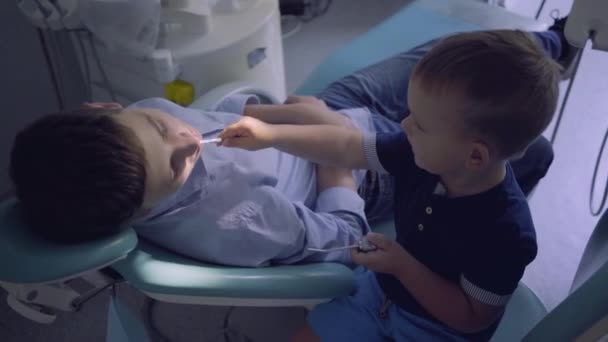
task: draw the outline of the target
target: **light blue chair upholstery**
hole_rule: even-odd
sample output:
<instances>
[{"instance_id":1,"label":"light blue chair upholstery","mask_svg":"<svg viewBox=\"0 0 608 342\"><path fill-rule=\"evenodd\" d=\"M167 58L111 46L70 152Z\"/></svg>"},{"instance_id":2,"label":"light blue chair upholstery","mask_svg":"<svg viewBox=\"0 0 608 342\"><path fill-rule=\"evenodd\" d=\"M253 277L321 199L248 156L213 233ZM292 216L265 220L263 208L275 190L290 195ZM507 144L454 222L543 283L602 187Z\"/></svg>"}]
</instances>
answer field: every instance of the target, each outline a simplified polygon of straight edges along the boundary
<instances>
[{"instance_id":1,"label":"light blue chair upholstery","mask_svg":"<svg viewBox=\"0 0 608 342\"><path fill-rule=\"evenodd\" d=\"M0 282L18 284L39 284L60 282L109 266L120 274L126 282L160 300L180 303L187 302L192 304L258 306L311 306L351 291L353 287L353 274L350 268L340 264L329 263L292 266L278 266L263 268L248 268L228 267L201 263L172 253L144 241L139 241L133 229L128 229L114 236L80 244L58 244L41 239L34 235L21 219L18 202L13 198L0 203Z\"/></svg>"},{"instance_id":2,"label":"light blue chair upholstery","mask_svg":"<svg viewBox=\"0 0 608 342\"><path fill-rule=\"evenodd\" d=\"M519 341L546 315L547 311L544 305L534 292L521 281L518 287L510 300L503 317L491 341L496 342L500 342Z\"/></svg>"},{"instance_id":3,"label":"light blue chair upholstery","mask_svg":"<svg viewBox=\"0 0 608 342\"><path fill-rule=\"evenodd\" d=\"M462 31L471 31L481 29L477 25L446 16L421 6L411 5L386 20L365 34L355 39L344 47L338 49L327 58L323 63L319 65L297 90L296 94L313 95L322 90L333 81L348 75L362 67L376 63L386 58L447 34Z\"/></svg>"},{"instance_id":4,"label":"light blue chair upholstery","mask_svg":"<svg viewBox=\"0 0 608 342\"><path fill-rule=\"evenodd\" d=\"M122 275L128 283L158 300L167 302L214 305L239 306L303 306L316 304L351 291L353 287L353 273L348 267L334 263L278 266L262 268L240 268L206 264L179 256L141 240L137 249L130 253L127 258L111 266Z\"/></svg>"},{"instance_id":5,"label":"light blue chair upholstery","mask_svg":"<svg viewBox=\"0 0 608 342\"><path fill-rule=\"evenodd\" d=\"M573 341L586 333L584 341L597 341L603 336L608 336L608 211L606 211L599 220L587 244L575 275L570 294L526 335L524 341Z\"/></svg>"},{"instance_id":6,"label":"light blue chair upholstery","mask_svg":"<svg viewBox=\"0 0 608 342\"><path fill-rule=\"evenodd\" d=\"M21 220L18 202L13 198L0 203L0 281L15 283L46 283L65 279L110 265L123 258L137 246L137 238L133 230L127 230L117 235L103 239L75 245L56 244L37 238Z\"/></svg>"},{"instance_id":7,"label":"light blue chair upholstery","mask_svg":"<svg viewBox=\"0 0 608 342\"><path fill-rule=\"evenodd\" d=\"M298 88L294 93L304 95L314 95L322 90L332 82L366 66L373 64L398 53L408 50L428 41L450 33L489 29L509 28L533 31L541 31L546 29L547 25L529 18L519 16L500 8L494 7L468 0L423 0L414 1L364 34L356 38L344 46L339 48L325 59Z\"/></svg>"}]
</instances>

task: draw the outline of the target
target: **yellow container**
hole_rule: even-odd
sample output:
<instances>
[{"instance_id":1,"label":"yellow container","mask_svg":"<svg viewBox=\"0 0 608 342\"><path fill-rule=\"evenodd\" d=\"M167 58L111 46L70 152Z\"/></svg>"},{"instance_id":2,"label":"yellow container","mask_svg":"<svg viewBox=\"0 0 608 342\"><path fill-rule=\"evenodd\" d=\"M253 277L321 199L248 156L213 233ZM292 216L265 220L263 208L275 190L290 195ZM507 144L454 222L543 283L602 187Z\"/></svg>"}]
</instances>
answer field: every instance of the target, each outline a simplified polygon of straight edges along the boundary
<instances>
[{"instance_id":1,"label":"yellow container","mask_svg":"<svg viewBox=\"0 0 608 342\"><path fill-rule=\"evenodd\" d=\"M165 84L165 97L169 100L183 106L187 106L191 104L194 100L194 88L192 84L186 81L180 80L176 80Z\"/></svg>"}]
</instances>

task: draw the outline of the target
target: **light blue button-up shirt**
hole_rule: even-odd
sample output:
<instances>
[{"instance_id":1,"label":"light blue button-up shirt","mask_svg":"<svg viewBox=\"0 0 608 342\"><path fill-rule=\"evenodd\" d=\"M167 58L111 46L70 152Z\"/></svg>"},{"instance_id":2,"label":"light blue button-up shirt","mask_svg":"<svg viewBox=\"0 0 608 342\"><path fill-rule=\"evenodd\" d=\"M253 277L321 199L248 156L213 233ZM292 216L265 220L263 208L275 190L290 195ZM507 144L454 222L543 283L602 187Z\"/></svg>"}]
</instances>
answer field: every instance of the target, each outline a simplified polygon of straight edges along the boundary
<instances>
[{"instance_id":1,"label":"light blue button-up shirt","mask_svg":"<svg viewBox=\"0 0 608 342\"><path fill-rule=\"evenodd\" d=\"M187 181L181 189L158 205L145 217L134 222L134 227L140 236L173 251L202 261L241 266L261 266L302 262L332 261L350 263L350 254L348 250L330 253L309 251L308 248L332 248L356 243L369 230L364 213L364 203L357 193L345 188L331 188L317 194L315 164L272 148L253 152L207 144ZM239 119L246 103L242 98L232 98L219 107L224 112L210 112L181 107L164 99L154 98L134 103L132 107L160 109L196 127L206 139L215 136L227 125ZM362 130L372 130L371 117L366 109L354 109L343 112ZM363 176L363 171L355 171L355 177L359 182Z\"/></svg>"}]
</instances>

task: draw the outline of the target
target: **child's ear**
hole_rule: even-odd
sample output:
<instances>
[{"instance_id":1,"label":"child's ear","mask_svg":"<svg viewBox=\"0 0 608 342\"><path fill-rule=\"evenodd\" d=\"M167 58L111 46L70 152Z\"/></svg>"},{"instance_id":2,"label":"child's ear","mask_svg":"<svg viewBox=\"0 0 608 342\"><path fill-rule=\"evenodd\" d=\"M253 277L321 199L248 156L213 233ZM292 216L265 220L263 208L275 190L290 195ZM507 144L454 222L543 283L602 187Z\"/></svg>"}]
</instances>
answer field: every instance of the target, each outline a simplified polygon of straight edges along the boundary
<instances>
[{"instance_id":1,"label":"child's ear","mask_svg":"<svg viewBox=\"0 0 608 342\"><path fill-rule=\"evenodd\" d=\"M474 171L478 171L483 169L489 164L490 160L490 152L488 147L486 143L480 142L473 142L469 157L467 159L466 165L467 169Z\"/></svg>"}]
</instances>

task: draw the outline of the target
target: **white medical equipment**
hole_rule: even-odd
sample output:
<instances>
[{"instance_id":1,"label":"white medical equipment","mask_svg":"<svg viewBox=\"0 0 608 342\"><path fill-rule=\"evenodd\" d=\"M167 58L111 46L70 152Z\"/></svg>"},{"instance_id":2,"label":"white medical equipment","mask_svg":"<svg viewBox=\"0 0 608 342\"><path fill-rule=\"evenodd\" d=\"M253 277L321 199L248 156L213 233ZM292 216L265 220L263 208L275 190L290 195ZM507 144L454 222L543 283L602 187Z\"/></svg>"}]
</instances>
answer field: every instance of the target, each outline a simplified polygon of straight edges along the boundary
<instances>
[{"instance_id":1,"label":"white medical equipment","mask_svg":"<svg viewBox=\"0 0 608 342\"><path fill-rule=\"evenodd\" d=\"M0 285L8 291L8 303L17 311L38 322L52 322L58 311L74 311L96 293L123 281L150 297L163 302L208 305L247 306L311 306L348 293L353 289L353 272L345 266L330 263L252 268L240 268L211 265L184 258L137 239L133 229L103 240L75 245L57 246L33 237L20 219L18 202L11 200L0 204ZM358 69L429 40L451 32L477 30L483 28L517 28L542 31L545 25L507 12L501 9L465 0L417 0L378 26L328 57L297 91L301 94L314 94L333 81ZM518 341L528 336L526 340L573 340L607 314L608 294L605 290L608 268L606 263L608 215L597 224L575 278L575 284L569 297L547 316L547 310L533 292L522 283L513 295L493 341ZM107 341L150 341L149 336L132 326L139 323L129 318L117 295L113 295L108 315ZM192 104L195 109L215 108L222 98L237 93L255 93L265 102L276 102L268 89L256 90L254 83L239 82L217 87ZM65 282L76 277L86 277L95 287L85 294L77 294ZM579 23L588 23L598 38L606 29L581 19ZM388 232L393 230L392 223L372 227L373 231ZM584 34L575 39L587 40L588 35ZM579 2L590 5L593 1Z\"/></svg>"},{"instance_id":2,"label":"white medical equipment","mask_svg":"<svg viewBox=\"0 0 608 342\"><path fill-rule=\"evenodd\" d=\"M75 30L74 46L78 48L82 62L80 66L86 79L93 85L91 96L97 100L114 100L124 104L148 97L166 97L179 104L186 105L215 87L235 81L248 81L281 100L285 98L285 80L278 0L56 0L17 0L18 5L34 25L44 29L63 30ZM94 35L87 48L81 41L84 27Z\"/></svg>"},{"instance_id":3,"label":"white medical equipment","mask_svg":"<svg viewBox=\"0 0 608 342\"><path fill-rule=\"evenodd\" d=\"M608 51L608 2L599 0L576 0L573 4L567 24L565 28L565 36L570 43L581 48L590 40L592 49Z\"/></svg>"}]
</instances>

